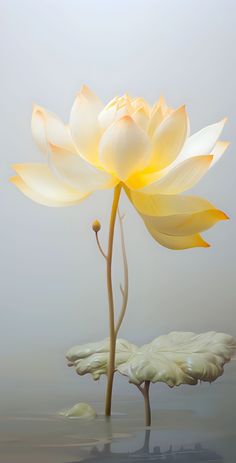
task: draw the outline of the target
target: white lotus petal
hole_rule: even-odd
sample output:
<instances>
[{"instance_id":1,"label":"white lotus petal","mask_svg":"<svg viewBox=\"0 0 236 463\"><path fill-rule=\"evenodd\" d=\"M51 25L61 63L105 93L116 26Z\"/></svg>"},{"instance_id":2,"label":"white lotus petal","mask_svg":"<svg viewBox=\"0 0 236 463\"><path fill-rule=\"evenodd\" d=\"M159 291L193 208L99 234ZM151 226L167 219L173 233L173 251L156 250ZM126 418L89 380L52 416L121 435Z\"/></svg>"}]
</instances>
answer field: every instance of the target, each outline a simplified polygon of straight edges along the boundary
<instances>
[{"instance_id":1,"label":"white lotus petal","mask_svg":"<svg viewBox=\"0 0 236 463\"><path fill-rule=\"evenodd\" d=\"M116 104L114 104L104 108L99 114L98 117L99 123L102 129L106 129L116 120L117 112L117 108ZM117 96L115 100L114 103L117 99Z\"/></svg>"},{"instance_id":2,"label":"white lotus petal","mask_svg":"<svg viewBox=\"0 0 236 463\"><path fill-rule=\"evenodd\" d=\"M178 164L173 167L169 167L156 174L148 174L143 177L143 183L147 185L139 190L148 194L169 194L174 195L185 191L191 188L203 177L210 167L213 157L212 155L207 155L203 156L197 156L187 159L179 164Z\"/></svg>"},{"instance_id":3,"label":"white lotus petal","mask_svg":"<svg viewBox=\"0 0 236 463\"><path fill-rule=\"evenodd\" d=\"M179 154L184 144L187 135L188 129L188 119L186 111L184 105L175 111L174 111L167 117L163 121L156 130L153 135L153 152L152 157L150 161L150 167L154 170L160 170L171 164L175 160Z\"/></svg>"},{"instance_id":4,"label":"white lotus petal","mask_svg":"<svg viewBox=\"0 0 236 463\"><path fill-rule=\"evenodd\" d=\"M121 97L116 97L107 104L99 114L98 118L101 128L105 130L106 129L112 124L116 121L125 116L130 115L132 114L133 110L131 104L131 100L128 94L125 95Z\"/></svg>"},{"instance_id":5,"label":"white lotus petal","mask_svg":"<svg viewBox=\"0 0 236 463\"><path fill-rule=\"evenodd\" d=\"M11 180L24 194L34 201L44 205L57 207L73 205L78 203L83 199L88 196L89 192L85 193L73 188L56 178L51 172L49 168L46 164L38 164L15 164L13 167L19 176L14 176Z\"/></svg>"},{"instance_id":6,"label":"white lotus petal","mask_svg":"<svg viewBox=\"0 0 236 463\"><path fill-rule=\"evenodd\" d=\"M179 156L179 161L183 162L182 161L189 158L197 155L201 155L212 154L212 151L222 131L224 126L227 119L225 118L217 123L208 126L204 128L198 132L189 137L186 141L182 151Z\"/></svg>"},{"instance_id":7,"label":"white lotus petal","mask_svg":"<svg viewBox=\"0 0 236 463\"><path fill-rule=\"evenodd\" d=\"M137 110L144 109L144 110L148 116L150 113L151 109L149 105L145 99L141 97L137 97L132 99L130 97L130 102L132 107L135 111Z\"/></svg>"},{"instance_id":8,"label":"white lotus petal","mask_svg":"<svg viewBox=\"0 0 236 463\"><path fill-rule=\"evenodd\" d=\"M148 132L151 137L152 137L154 133L163 121L164 117L161 107L159 107L155 110L154 114L151 115L148 127Z\"/></svg>"},{"instance_id":9,"label":"white lotus petal","mask_svg":"<svg viewBox=\"0 0 236 463\"><path fill-rule=\"evenodd\" d=\"M44 154L48 154L49 149L50 149L49 145L50 143L61 146L62 148L69 149L73 149L74 145L68 127L54 114L37 105L34 105L33 110L31 124L32 134L35 141L39 148Z\"/></svg>"},{"instance_id":10,"label":"white lotus petal","mask_svg":"<svg viewBox=\"0 0 236 463\"><path fill-rule=\"evenodd\" d=\"M128 376L130 382L139 385L145 381L158 382L163 382L167 384L171 387L186 384L194 385L201 381L212 382L222 375L224 370L224 364L230 361L236 350L236 340L231 336L223 333L209 332L198 335L191 332L173 332L157 338L149 344L145 345L140 348L130 357L128 361L118 366L118 371L122 374Z\"/></svg>"},{"instance_id":11,"label":"white lotus petal","mask_svg":"<svg viewBox=\"0 0 236 463\"><path fill-rule=\"evenodd\" d=\"M228 147L230 143L225 141L218 141L212 151L213 159L211 166L213 166L221 157L225 151Z\"/></svg>"},{"instance_id":12,"label":"white lotus petal","mask_svg":"<svg viewBox=\"0 0 236 463\"><path fill-rule=\"evenodd\" d=\"M152 137L155 131L160 125L165 118L171 114L174 110L166 104L165 100L163 96L161 96L157 102L154 105L151 111L150 118L150 120L148 128L148 132L151 137Z\"/></svg>"},{"instance_id":13,"label":"white lotus petal","mask_svg":"<svg viewBox=\"0 0 236 463\"><path fill-rule=\"evenodd\" d=\"M102 108L102 104L95 94L86 86L83 86L76 98L71 110L69 126L71 131L72 137L81 155L92 164L98 164L98 144L101 131L98 119L98 115Z\"/></svg>"},{"instance_id":14,"label":"white lotus petal","mask_svg":"<svg viewBox=\"0 0 236 463\"><path fill-rule=\"evenodd\" d=\"M133 173L142 169L146 166L150 157L150 142L148 137L144 131L133 121L131 117L125 116L119 120L106 130L102 137L100 142L99 155L100 160L105 169L106 170L115 174L119 178L124 181Z\"/></svg>"},{"instance_id":15,"label":"white lotus petal","mask_svg":"<svg viewBox=\"0 0 236 463\"><path fill-rule=\"evenodd\" d=\"M55 145L51 145L50 166L53 173L69 185L84 192L93 191L99 189L113 188L118 181L113 176L106 172L91 165L77 154L61 149Z\"/></svg>"},{"instance_id":16,"label":"white lotus petal","mask_svg":"<svg viewBox=\"0 0 236 463\"><path fill-rule=\"evenodd\" d=\"M110 349L109 338L102 341L90 343L82 345L74 346L67 352L66 357L69 362L68 365L75 367L76 371L79 375L83 375L88 373L92 374L94 380L99 379L101 375L107 373L107 367L109 359L109 351ZM116 366L126 361L132 354L137 348L136 346L123 339L117 339L116 344L116 358L115 362Z\"/></svg>"},{"instance_id":17,"label":"white lotus petal","mask_svg":"<svg viewBox=\"0 0 236 463\"><path fill-rule=\"evenodd\" d=\"M132 119L145 131L147 130L149 123L149 116L147 112L144 107L142 107L138 109L132 114Z\"/></svg>"}]
</instances>

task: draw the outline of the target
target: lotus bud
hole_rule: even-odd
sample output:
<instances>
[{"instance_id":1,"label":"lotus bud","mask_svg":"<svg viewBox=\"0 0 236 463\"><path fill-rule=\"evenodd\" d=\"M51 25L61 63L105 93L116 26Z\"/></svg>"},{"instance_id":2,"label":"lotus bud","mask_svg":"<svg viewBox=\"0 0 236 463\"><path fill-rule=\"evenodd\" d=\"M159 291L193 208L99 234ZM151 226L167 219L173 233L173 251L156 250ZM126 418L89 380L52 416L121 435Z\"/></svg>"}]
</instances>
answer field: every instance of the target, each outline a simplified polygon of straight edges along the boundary
<instances>
[{"instance_id":1,"label":"lotus bud","mask_svg":"<svg viewBox=\"0 0 236 463\"><path fill-rule=\"evenodd\" d=\"M92 225L92 228L95 233L98 233L101 228L101 225L99 221L97 220L95 220Z\"/></svg>"}]
</instances>

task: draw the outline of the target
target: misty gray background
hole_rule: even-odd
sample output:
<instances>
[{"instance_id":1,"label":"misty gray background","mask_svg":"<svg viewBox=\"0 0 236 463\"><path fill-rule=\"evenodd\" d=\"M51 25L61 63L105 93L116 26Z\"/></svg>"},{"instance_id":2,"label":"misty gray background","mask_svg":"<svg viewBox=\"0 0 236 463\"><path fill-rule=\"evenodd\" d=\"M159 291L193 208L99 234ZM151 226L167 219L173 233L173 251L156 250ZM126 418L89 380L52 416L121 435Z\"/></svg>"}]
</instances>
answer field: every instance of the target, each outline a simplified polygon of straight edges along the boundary
<instances>
[{"instance_id":1,"label":"misty gray background","mask_svg":"<svg viewBox=\"0 0 236 463\"><path fill-rule=\"evenodd\" d=\"M193 132L226 116L230 117L221 139L230 140L231 145L221 160L191 192L207 198L231 216L231 221L221 223L204 234L212 248L181 251L171 251L158 245L148 234L126 198L122 198L121 211L126 212L125 231L130 273L130 294L127 315L119 335L136 343L147 342L158 335L174 330L192 330L197 332L217 330L236 335L235 318L235 240L236 232L235 209L235 159L236 81L235 50L236 28L235 2L228 0L121 0L117 1L43 0L1 0L0 54L1 72L0 100L1 136L0 179L0 234L1 302L0 344L2 397L12 398L10 403L25 394L36 398L39 391L62 394L77 390L79 399L85 399L88 391L97 396L103 392L104 380L97 386L88 378L79 378L66 365L63 354L71 345L101 339L107 336L108 326L104 262L97 249L90 223L97 217L102 223L101 241L106 244L109 214L112 197L112 192L97 192L76 208L47 208L31 202L8 182L12 163L40 161L41 157L31 137L30 124L32 104L37 103L55 112L66 121L75 95L83 83L87 84L106 102L114 96L128 91L132 96L144 96L152 104L163 93L169 103L175 107L186 103ZM118 287L122 270L120 263L119 244L117 239L114 266L114 283ZM117 382L120 392L126 391L126 381Z\"/></svg>"}]
</instances>

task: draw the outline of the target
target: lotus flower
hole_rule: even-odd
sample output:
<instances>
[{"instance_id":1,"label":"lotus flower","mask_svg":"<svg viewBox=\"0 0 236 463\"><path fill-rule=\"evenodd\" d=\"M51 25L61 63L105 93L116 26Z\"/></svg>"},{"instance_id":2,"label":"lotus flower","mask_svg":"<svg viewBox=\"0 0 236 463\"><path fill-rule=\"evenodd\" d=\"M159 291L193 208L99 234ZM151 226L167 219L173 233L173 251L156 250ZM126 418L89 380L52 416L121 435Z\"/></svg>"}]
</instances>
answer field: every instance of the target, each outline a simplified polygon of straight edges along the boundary
<instances>
[{"instance_id":1,"label":"lotus flower","mask_svg":"<svg viewBox=\"0 0 236 463\"><path fill-rule=\"evenodd\" d=\"M64 124L57 116L41 107L34 105L32 119L32 132L36 143L45 156L45 163L35 163L15 164L14 169L18 174L10 179L24 194L36 202L49 206L69 206L79 203L96 190L110 189L120 184L143 220L152 237L163 246L173 249L181 249L209 246L199 234L221 220L227 219L226 214L216 208L208 201L196 196L183 196L179 194L194 186L220 157L228 146L227 142L217 141L224 126L225 119L189 136L189 125L187 113L184 106L175 110L168 107L162 98L151 108L143 98L132 98L128 95L116 97L103 108L102 104L95 94L84 85L76 98L72 108L68 126Z\"/></svg>"}]
</instances>

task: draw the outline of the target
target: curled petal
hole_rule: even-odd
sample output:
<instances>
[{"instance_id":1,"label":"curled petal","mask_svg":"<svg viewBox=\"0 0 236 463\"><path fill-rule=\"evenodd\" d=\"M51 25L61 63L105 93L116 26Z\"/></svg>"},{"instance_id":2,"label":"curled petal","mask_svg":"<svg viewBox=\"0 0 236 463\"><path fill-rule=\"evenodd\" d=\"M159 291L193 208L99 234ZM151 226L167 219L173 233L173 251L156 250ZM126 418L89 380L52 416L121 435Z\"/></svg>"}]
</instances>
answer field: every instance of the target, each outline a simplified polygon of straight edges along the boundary
<instances>
[{"instance_id":1,"label":"curled petal","mask_svg":"<svg viewBox=\"0 0 236 463\"><path fill-rule=\"evenodd\" d=\"M133 186L143 184L143 187L138 186L142 191L148 194L170 194L172 195L183 192L191 188L203 177L210 167L213 157L212 155L206 155L204 156L195 156L175 165L153 174L147 174L140 178L140 183L138 183L136 179ZM129 185L132 189L132 184Z\"/></svg>"},{"instance_id":2,"label":"curled petal","mask_svg":"<svg viewBox=\"0 0 236 463\"><path fill-rule=\"evenodd\" d=\"M83 199L88 196L89 192L85 193L75 189L57 179L51 172L48 166L43 164L38 164L15 164L13 167L18 175L11 178L11 181L27 196L34 201L40 204L53 207L67 206L77 204Z\"/></svg>"},{"instance_id":3,"label":"curled petal","mask_svg":"<svg viewBox=\"0 0 236 463\"><path fill-rule=\"evenodd\" d=\"M153 152L152 157L150 163L150 169L155 170L160 170L164 168L170 164L176 159L180 152L184 144L187 135L188 127L188 120L186 111L184 105L175 111L174 111L166 118L164 120L156 130L153 135Z\"/></svg>"},{"instance_id":4,"label":"curled petal","mask_svg":"<svg viewBox=\"0 0 236 463\"><path fill-rule=\"evenodd\" d=\"M208 201L202 198L195 196L169 195L147 195L126 189L126 192L133 205L141 216L148 230L154 239L164 246L174 249L182 249L199 246L204 247L209 246L201 237L199 233L209 228L220 220L225 220L228 218L224 212L218 210ZM173 236L182 239L171 239Z\"/></svg>"},{"instance_id":5,"label":"curled petal","mask_svg":"<svg viewBox=\"0 0 236 463\"><path fill-rule=\"evenodd\" d=\"M126 193L133 205L139 213L152 216L159 216L159 217L172 215L179 214L191 214L216 208L210 202L203 198L196 196L172 195L149 195L142 193L138 191L128 190L126 187Z\"/></svg>"},{"instance_id":6,"label":"curled petal","mask_svg":"<svg viewBox=\"0 0 236 463\"><path fill-rule=\"evenodd\" d=\"M210 245L202 238L200 234L197 234L185 236L173 236L165 234L159 232L153 227L149 224L145 223L147 229L150 234L154 239L156 241L161 245L169 249L176 250L181 250L193 248L198 247L209 247Z\"/></svg>"},{"instance_id":7,"label":"curled petal","mask_svg":"<svg viewBox=\"0 0 236 463\"><path fill-rule=\"evenodd\" d=\"M137 126L131 117L125 116L108 128L102 137L100 143L99 156L102 164L106 170L116 175L120 179L124 181L133 173L142 169L146 166L150 157L150 145L149 138L143 130Z\"/></svg>"},{"instance_id":8,"label":"curled petal","mask_svg":"<svg viewBox=\"0 0 236 463\"><path fill-rule=\"evenodd\" d=\"M222 211L212 208L214 209L205 210L198 212L181 214L176 214L164 216L152 216L141 214L142 217L146 226L156 230L161 233L173 236L184 236L193 235L200 232L204 231L212 227L219 221L228 219L228 216Z\"/></svg>"},{"instance_id":9,"label":"curled petal","mask_svg":"<svg viewBox=\"0 0 236 463\"><path fill-rule=\"evenodd\" d=\"M217 123L208 126L199 131L188 138L179 157L179 160L187 159L193 156L211 154L214 147L222 131L224 126L227 119L225 118Z\"/></svg>"},{"instance_id":10,"label":"curled petal","mask_svg":"<svg viewBox=\"0 0 236 463\"><path fill-rule=\"evenodd\" d=\"M72 137L81 155L88 161L93 164L98 164L98 144L101 131L98 120L98 115L102 108L102 104L95 94L86 86L83 86L76 98L71 110L69 126L71 131Z\"/></svg>"},{"instance_id":11,"label":"curled petal","mask_svg":"<svg viewBox=\"0 0 236 463\"><path fill-rule=\"evenodd\" d=\"M91 165L77 154L64 150L54 145L51 145L50 166L53 173L63 181L72 187L84 192L93 191L99 189L105 189L114 187L118 180L108 173Z\"/></svg>"},{"instance_id":12,"label":"curled petal","mask_svg":"<svg viewBox=\"0 0 236 463\"><path fill-rule=\"evenodd\" d=\"M45 154L48 154L50 148L49 144L51 143L62 147L68 149L74 149L74 145L68 128L56 115L50 112L39 106L34 105L33 110L31 124L31 128L33 137L40 150Z\"/></svg>"}]
</instances>

